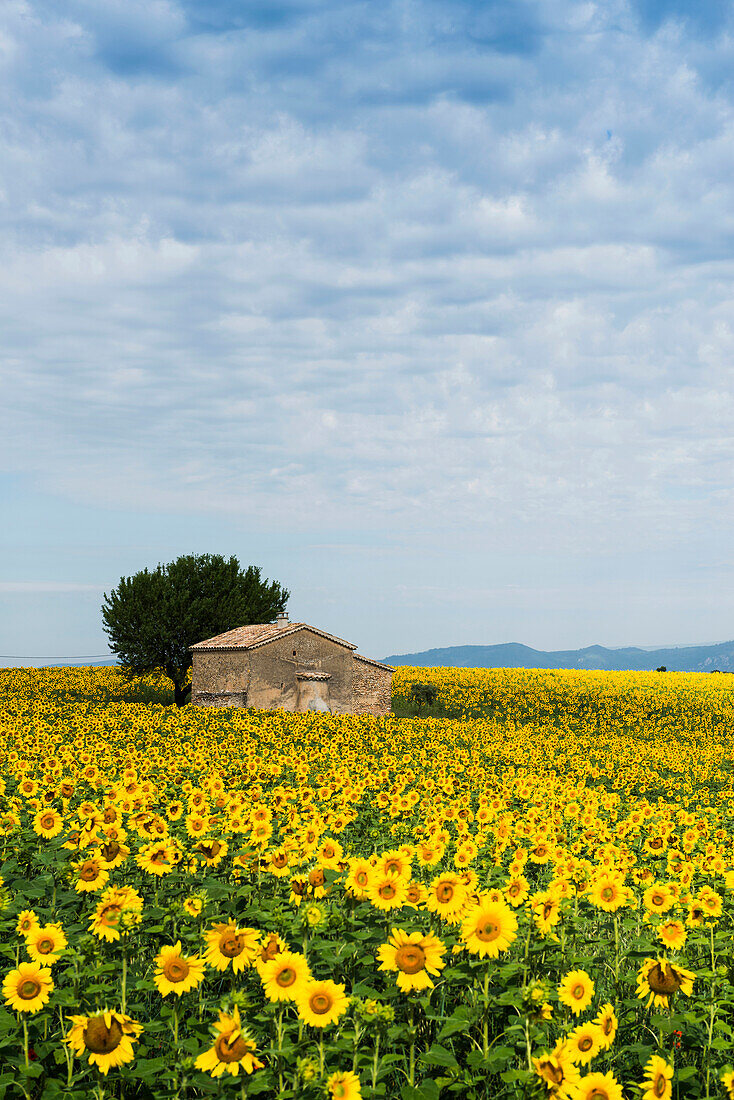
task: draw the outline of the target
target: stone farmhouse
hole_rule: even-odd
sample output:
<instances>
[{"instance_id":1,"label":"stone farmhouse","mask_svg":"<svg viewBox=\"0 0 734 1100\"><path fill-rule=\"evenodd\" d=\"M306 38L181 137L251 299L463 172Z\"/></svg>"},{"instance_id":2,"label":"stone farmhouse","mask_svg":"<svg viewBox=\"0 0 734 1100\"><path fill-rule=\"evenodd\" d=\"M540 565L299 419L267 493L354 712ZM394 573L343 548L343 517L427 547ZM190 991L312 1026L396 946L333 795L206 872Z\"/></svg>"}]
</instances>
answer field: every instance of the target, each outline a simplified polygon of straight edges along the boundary
<instances>
[{"instance_id":1,"label":"stone farmhouse","mask_svg":"<svg viewBox=\"0 0 734 1100\"><path fill-rule=\"evenodd\" d=\"M356 653L355 645L305 623L289 621L286 614L280 614L274 623L258 624L239 627L191 646L192 660L192 701L195 705L210 707L249 707L261 709L281 708L291 711L328 711L339 713L387 715L391 708L392 667Z\"/></svg>"}]
</instances>

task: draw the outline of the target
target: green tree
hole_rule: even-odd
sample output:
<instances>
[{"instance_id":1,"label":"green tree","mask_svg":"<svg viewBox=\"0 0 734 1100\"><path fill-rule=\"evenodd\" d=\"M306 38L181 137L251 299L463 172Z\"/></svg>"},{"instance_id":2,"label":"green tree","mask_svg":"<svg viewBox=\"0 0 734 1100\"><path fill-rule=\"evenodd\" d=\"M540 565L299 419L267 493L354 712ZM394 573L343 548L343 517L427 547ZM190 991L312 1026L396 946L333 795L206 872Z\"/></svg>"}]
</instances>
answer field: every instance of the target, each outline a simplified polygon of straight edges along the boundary
<instances>
[{"instance_id":1,"label":"green tree","mask_svg":"<svg viewBox=\"0 0 734 1100\"><path fill-rule=\"evenodd\" d=\"M284 611L290 592L278 583L262 579L260 567L250 566L243 571L237 558L206 554L181 556L175 561L152 570L145 569L131 577L121 578L119 585L103 598L102 615L111 650L117 655L126 673L131 677L144 675L159 669L173 682L176 706L183 706L190 693L191 645L239 626L272 621L277 613Z\"/></svg>"},{"instance_id":2,"label":"green tree","mask_svg":"<svg viewBox=\"0 0 734 1100\"><path fill-rule=\"evenodd\" d=\"M438 688L430 683L420 682L416 682L411 685L410 692L411 697L416 707L420 711L423 705L431 706L436 702L438 695Z\"/></svg>"}]
</instances>

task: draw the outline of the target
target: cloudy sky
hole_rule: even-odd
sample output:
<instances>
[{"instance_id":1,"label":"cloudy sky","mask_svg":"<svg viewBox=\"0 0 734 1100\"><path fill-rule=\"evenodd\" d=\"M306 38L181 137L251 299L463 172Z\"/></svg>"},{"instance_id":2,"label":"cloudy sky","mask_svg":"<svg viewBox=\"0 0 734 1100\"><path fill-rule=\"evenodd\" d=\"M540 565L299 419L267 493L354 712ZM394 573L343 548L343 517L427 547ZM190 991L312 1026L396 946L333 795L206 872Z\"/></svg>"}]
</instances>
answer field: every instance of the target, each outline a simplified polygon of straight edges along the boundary
<instances>
[{"instance_id":1,"label":"cloudy sky","mask_svg":"<svg viewBox=\"0 0 734 1100\"><path fill-rule=\"evenodd\" d=\"M99 600L122 576L185 552L231 552L291 588L290 614L349 638L374 657L440 645L520 641L539 647L708 642L734 637L734 6L726 0L384 0L5 0L0 9L0 233L0 508L0 648L3 654L51 656L104 653Z\"/></svg>"}]
</instances>

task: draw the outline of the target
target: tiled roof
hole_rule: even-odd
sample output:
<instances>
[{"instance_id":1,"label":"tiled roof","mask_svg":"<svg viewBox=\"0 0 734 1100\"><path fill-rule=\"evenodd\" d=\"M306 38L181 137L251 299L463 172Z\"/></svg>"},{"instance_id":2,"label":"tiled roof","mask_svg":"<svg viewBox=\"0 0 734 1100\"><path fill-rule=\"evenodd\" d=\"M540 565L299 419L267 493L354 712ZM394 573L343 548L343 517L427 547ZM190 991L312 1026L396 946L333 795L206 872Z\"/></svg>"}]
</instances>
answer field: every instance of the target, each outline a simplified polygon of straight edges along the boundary
<instances>
[{"instance_id":1,"label":"tiled roof","mask_svg":"<svg viewBox=\"0 0 734 1100\"><path fill-rule=\"evenodd\" d=\"M364 662L393 672L395 671L394 667L362 655L357 653L353 653L353 658Z\"/></svg>"},{"instance_id":2,"label":"tiled roof","mask_svg":"<svg viewBox=\"0 0 734 1100\"><path fill-rule=\"evenodd\" d=\"M352 650L356 649L355 645L305 623L288 622L281 625L276 623L256 624L239 627L198 643L190 647L191 651L206 650L253 649L259 646L294 633L299 630L306 629Z\"/></svg>"}]
</instances>

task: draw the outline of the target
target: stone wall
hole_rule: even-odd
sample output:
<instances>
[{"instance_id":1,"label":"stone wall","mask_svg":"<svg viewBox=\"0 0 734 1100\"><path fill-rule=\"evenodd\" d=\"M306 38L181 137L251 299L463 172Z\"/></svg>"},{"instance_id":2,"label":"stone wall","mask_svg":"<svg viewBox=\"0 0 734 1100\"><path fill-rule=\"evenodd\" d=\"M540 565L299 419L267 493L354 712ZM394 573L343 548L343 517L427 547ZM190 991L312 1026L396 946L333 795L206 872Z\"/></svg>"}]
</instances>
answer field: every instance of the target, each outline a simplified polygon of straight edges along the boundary
<instances>
[{"instance_id":1,"label":"stone wall","mask_svg":"<svg viewBox=\"0 0 734 1100\"><path fill-rule=\"evenodd\" d=\"M305 669L329 674L329 706L333 713L350 713L352 705L352 651L304 627L286 637L276 639L251 651L251 670L248 705L255 708L270 709L279 707L294 711L298 704L297 670Z\"/></svg>"},{"instance_id":2,"label":"stone wall","mask_svg":"<svg viewBox=\"0 0 734 1100\"><path fill-rule=\"evenodd\" d=\"M330 680L329 674L320 672L302 672L297 674L298 694L296 707L297 711L304 712L311 710L324 711L331 711L329 686Z\"/></svg>"},{"instance_id":3,"label":"stone wall","mask_svg":"<svg viewBox=\"0 0 734 1100\"><path fill-rule=\"evenodd\" d=\"M353 697L352 714L368 713L380 716L387 715L391 710L391 697L392 671L366 661L357 657L353 657L352 693Z\"/></svg>"},{"instance_id":4,"label":"stone wall","mask_svg":"<svg viewBox=\"0 0 734 1100\"><path fill-rule=\"evenodd\" d=\"M203 707L247 707L247 692L200 692L192 694L192 701L195 705Z\"/></svg>"},{"instance_id":5,"label":"stone wall","mask_svg":"<svg viewBox=\"0 0 734 1100\"><path fill-rule=\"evenodd\" d=\"M352 650L305 627L253 649L201 650L192 652L192 702L196 705L210 707L251 707L261 709L281 708L293 711L307 703L308 692L302 684L300 704L297 672L328 674L328 687L321 685L321 692L332 713L368 713L386 716L391 710L392 671L368 660L354 657Z\"/></svg>"},{"instance_id":6,"label":"stone wall","mask_svg":"<svg viewBox=\"0 0 734 1100\"><path fill-rule=\"evenodd\" d=\"M245 650L211 651L200 650L192 652L192 702L196 703L202 694L217 695L224 693L235 693L244 696L245 702L221 705L246 705L250 676L250 667L249 652ZM198 705L215 705L210 703Z\"/></svg>"}]
</instances>

